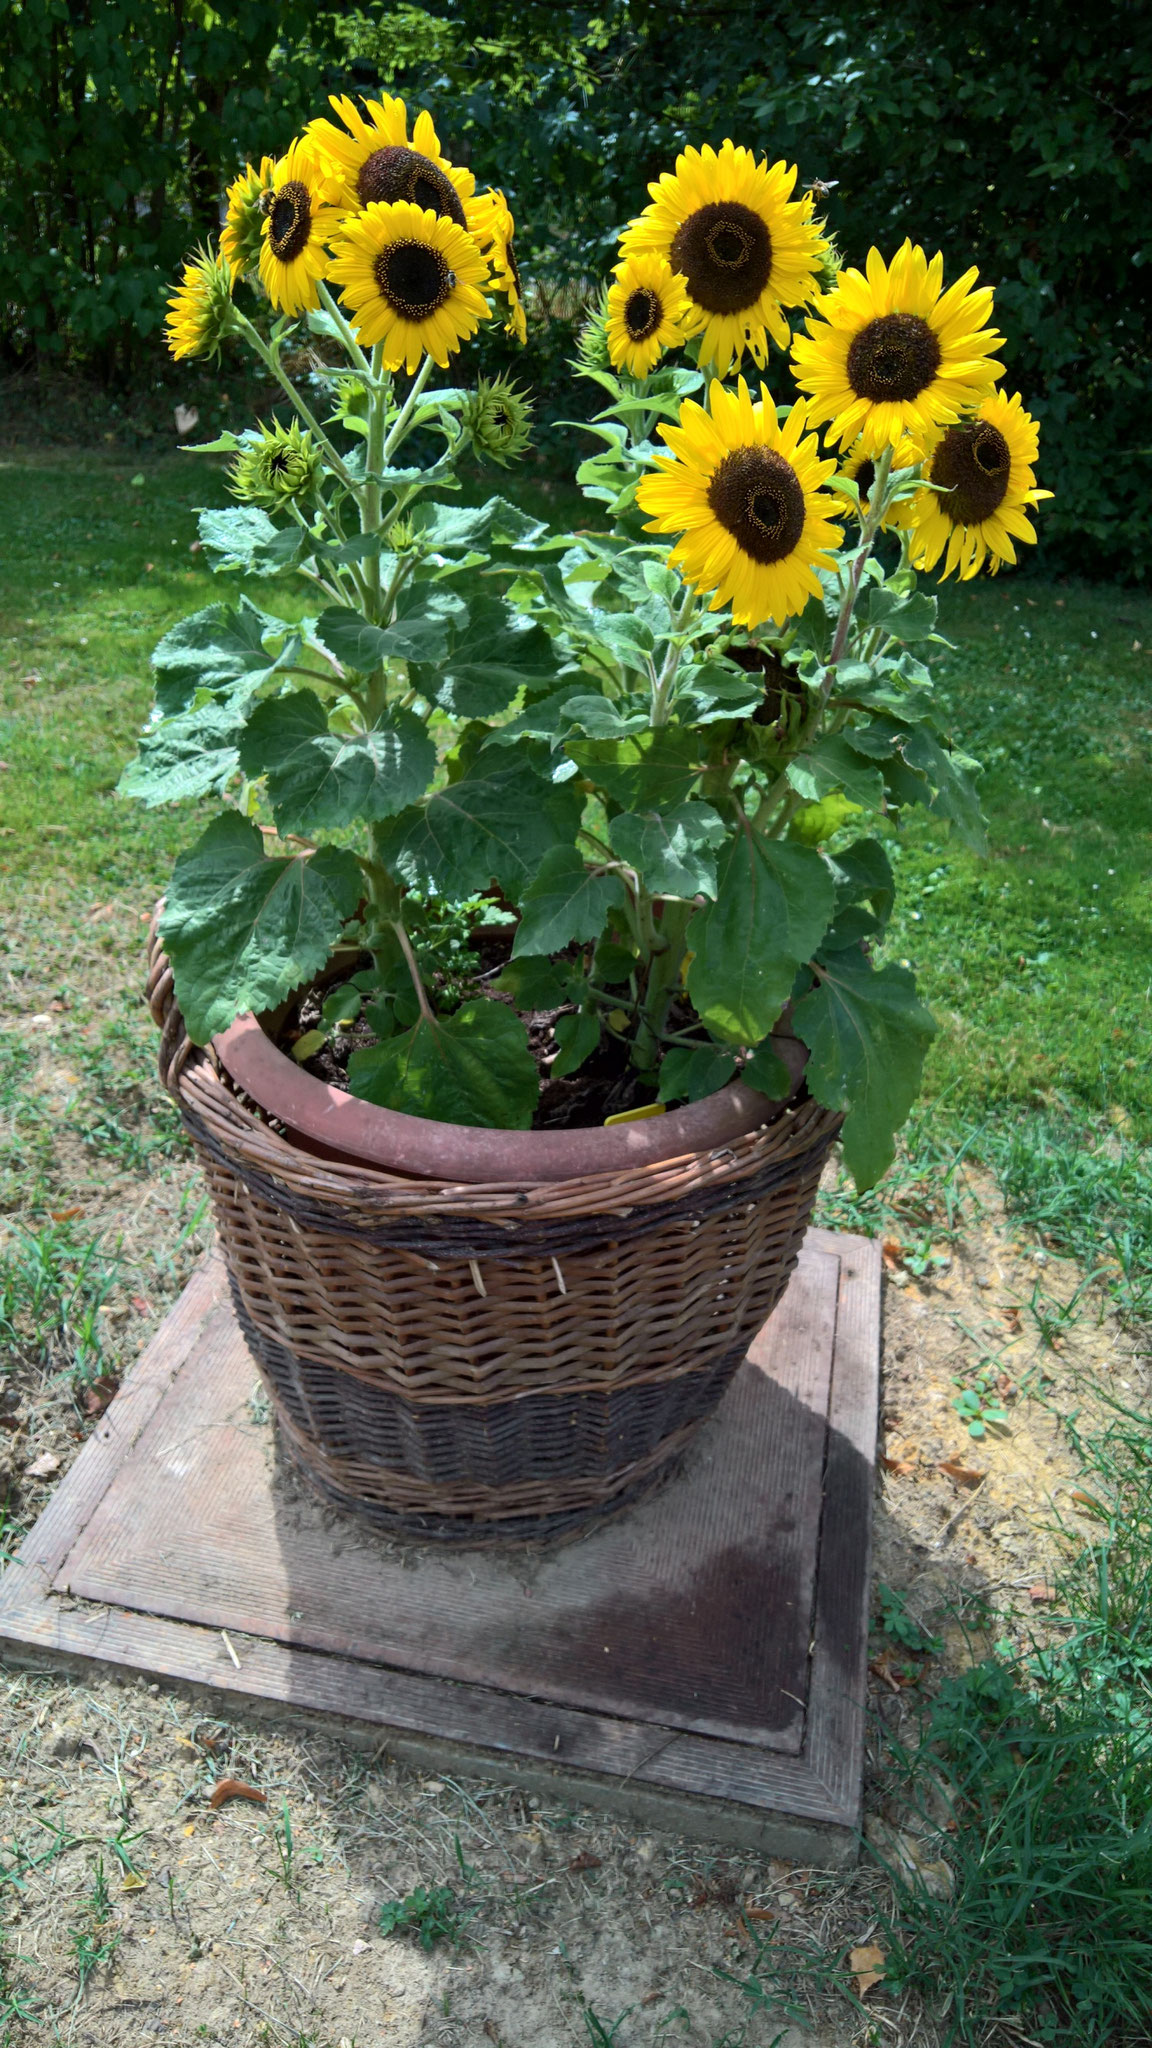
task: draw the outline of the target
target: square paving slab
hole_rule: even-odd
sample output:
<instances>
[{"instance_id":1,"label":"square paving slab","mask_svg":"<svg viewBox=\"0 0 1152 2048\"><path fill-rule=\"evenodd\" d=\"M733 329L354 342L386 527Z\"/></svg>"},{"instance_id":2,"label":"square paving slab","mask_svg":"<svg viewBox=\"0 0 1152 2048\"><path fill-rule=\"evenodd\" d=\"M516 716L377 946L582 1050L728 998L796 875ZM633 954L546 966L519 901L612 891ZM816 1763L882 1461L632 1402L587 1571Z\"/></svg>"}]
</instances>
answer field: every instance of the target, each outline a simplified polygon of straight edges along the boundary
<instances>
[{"instance_id":1,"label":"square paving slab","mask_svg":"<svg viewBox=\"0 0 1152 2048\"><path fill-rule=\"evenodd\" d=\"M861 1779L871 1505L879 1361L879 1248L868 1240L811 1230L786 1297L758 1335L720 1408L673 1475L645 1501L581 1538L538 1550L443 1550L394 1542L323 1504L279 1461L253 1365L233 1318L221 1263L213 1258L198 1272L115 1399L0 1584L0 1640L9 1656L94 1661L332 1716L368 1729L397 1756L605 1805L690 1833L828 1865L854 1857Z\"/></svg>"}]
</instances>

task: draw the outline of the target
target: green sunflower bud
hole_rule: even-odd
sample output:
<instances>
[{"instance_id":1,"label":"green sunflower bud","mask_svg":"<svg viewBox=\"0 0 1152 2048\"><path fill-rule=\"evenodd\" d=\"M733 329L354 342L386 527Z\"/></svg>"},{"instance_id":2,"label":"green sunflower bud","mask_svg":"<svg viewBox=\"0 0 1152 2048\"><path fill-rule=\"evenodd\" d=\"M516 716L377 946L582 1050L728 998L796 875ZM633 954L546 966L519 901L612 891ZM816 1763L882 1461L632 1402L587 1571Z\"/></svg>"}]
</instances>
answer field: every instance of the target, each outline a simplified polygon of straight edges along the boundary
<instances>
[{"instance_id":1,"label":"green sunflower bud","mask_svg":"<svg viewBox=\"0 0 1152 2048\"><path fill-rule=\"evenodd\" d=\"M463 432L470 438L477 454L503 466L521 457L530 445L532 401L508 379L498 377L490 381L481 376L476 392L465 399L460 415Z\"/></svg>"},{"instance_id":2,"label":"green sunflower bud","mask_svg":"<svg viewBox=\"0 0 1152 2048\"><path fill-rule=\"evenodd\" d=\"M577 367L589 370L610 371L612 367L607 337L608 313L608 286L603 286L597 304L589 314L577 338Z\"/></svg>"},{"instance_id":3,"label":"green sunflower bud","mask_svg":"<svg viewBox=\"0 0 1152 2048\"><path fill-rule=\"evenodd\" d=\"M234 495L271 511L291 500L306 497L317 488L322 471L321 457L309 432L294 421L286 428L276 423L272 428L261 427L258 436L238 453L230 473L229 484Z\"/></svg>"}]
</instances>

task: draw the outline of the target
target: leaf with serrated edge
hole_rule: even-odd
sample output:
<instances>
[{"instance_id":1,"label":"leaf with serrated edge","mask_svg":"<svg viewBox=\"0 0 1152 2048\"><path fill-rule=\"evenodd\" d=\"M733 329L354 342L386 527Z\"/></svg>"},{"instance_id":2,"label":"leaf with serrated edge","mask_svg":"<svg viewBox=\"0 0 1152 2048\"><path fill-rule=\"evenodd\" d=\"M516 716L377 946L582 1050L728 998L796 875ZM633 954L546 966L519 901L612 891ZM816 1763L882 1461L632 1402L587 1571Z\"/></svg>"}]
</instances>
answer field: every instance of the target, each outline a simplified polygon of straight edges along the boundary
<instances>
[{"instance_id":1,"label":"leaf with serrated edge","mask_svg":"<svg viewBox=\"0 0 1152 2048\"><path fill-rule=\"evenodd\" d=\"M214 604L178 622L160 640L152 654L157 706L166 717L186 710L200 689L227 694L237 703L247 701L280 664L290 658L290 649L296 637L293 625L260 610L243 596L237 605ZM284 634L289 642L278 657L270 656L263 644L263 636L271 632Z\"/></svg>"},{"instance_id":2,"label":"leaf with serrated edge","mask_svg":"<svg viewBox=\"0 0 1152 2048\"><path fill-rule=\"evenodd\" d=\"M510 960L491 987L510 996L521 1011L550 1011L559 1007L566 999L571 973L562 966L558 966L545 956L525 955L516 960Z\"/></svg>"},{"instance_id":3,"label":"leaf with serrated edge","mask_svg":"<svg viewBox=\"0 0 1152 2048\"><path fill-rule=\"evenodd\" d=\"M267 775L269 795L278 830L309 834L321 829L339 829L358 819L373 823L394 815L419 799L432 779L436 764L435 746L422 722L413 713L397 709L386 714L371 732L331 733L325 708L313 691L303 688L259 704L249 723L240 747L241 764L247 776Z\"/></svg>"},{"instance_id":4,"label":"leaf with serrated edge","mask_svg":"<svg viewBox=\"0 0 1152 2048\"><path fill-rule=\"evenodd\" d=\"M360 871L351 853L329 847L309 859L300 855L287 859L266 858L260 831L231 810L211 822L194 846L176 860L159 932L172 965L177 996L191 1038L201 1045L245 1011L268 1009L325 965L345 919L354 912L360 891Z\"/></svg>"},{"instance_id":5,"label":"leaf with serrated edge","mask_svg":"<svg viewBox=\"0 0 1152 2048\"><path fill-rule=\"evenodd\" d=\"M409 675L413 685L456 718L491 718L507 708L521 687L533 690L547 687L554 680L560 665L552 643L544 629L503 599L483 597L471 601L463 626L454 633L447 653L433 666L414 665Z\"/></svg>"},{"instance_id":6,"label":"leaf with serrated edge","mask_svg":"<svg viewBox=\"0 0 1152 2048\"><path fill-rule=\"evenodd\" d=\"M244 719L227 700L206 702L197 709L179 714L143 731L137 757L125 767L117 786L117 794L139 800L149 807L221 793L239 766L238 742L244 728Z\"/></svg>"},{"instance_id":7,"label":"leaf with serrated edge","mask_svg":"<svg viewBox=\"0 0 1152 2048\"><path fill-rule=\"evenodd\" d=\"M489 769L484 756L485 767L433 793L426 802L383 827L377 841L379 857L390 870L416 888L432 886L443 895L462 899L494 880L518 903L548 850L557 844L572 844L580 822L582 799L574 789L546 784L519 761Z\"/></svg>"},{"instance_id":8,"label":"leaf with serrated edge","mask_svg":"<svg viewBox=\"0 0 1152 2048\"><path fill-rule=\"evenodd\" d=\"M694 955L688 974L688 989L699 1015L716 1036L737 1044L756 1044L770 1032L790 994L797 966L811 956L825 931L834 907L833 879L825 862L814 849L779 841L764 841L748 830L738 832L720 857L717 900L696 913L688 927L687 945Z\"/></svg>"},{"instance_id":9,"label":"leaf with serrated edge","mask_svg":"<svg viewBox=\"0 0 1152 2048\"><path fill-rule=\"evenodd\" d=\"M595 1011L582 1010L566 1014L556 1019L553 1029L556 1042L561 1049L549 1068L554 1078L563 1078L576 1071L596 1050L600 1043L601 1031L599 1016Z\"/></svg>"},{"instance_id":10,"label":"leaf with serrated edge","mask_svg":"<svg viewBox=\"0 0 1152 2048\"><path fill-rule=\"evenodd\" d=\"M623 883L616 874L594 874L574 846L556 846L544 855L535 878L523 894L521 919L513 947L513 956L558 953L570 944L599 938L610 908L624 901Z\"/></svg>"},{"instance_id":11,"label":"leaf with serrated edge","mask_svg":"<svg viewBox=\"0 0 1152 2048\"><path fill-rule=\"evenodd\" d=\"M868 808L879 809L883 795L883 780L880 771L873 763L862 758L852 745L854 733L825 735L790 762L786 770L788 782L808 802L819 801L832 790L841 788L851 801Z\"/></svg>"},{"instance_id":12,"label":"leaf with serrated edge","mask_svg":"<svg viewBox=\"0 0 1152 2048\"><path fill-rule=\"evenodd\" d=\"M431 1020L422 1016L412 1029L371 1048L354 1050L349 1061L349 1087L357 1097L412 1115L450 1123L496 1128L529 1129L539 1094L538 1074L522 1020L506 1005L482 999L465 1004L453 1016Z\"/></svg>"},{"instance_id":13,"label":"leaf with serrated edge","mask_svg":"<svg viewBox=\"0 0 1152 2048\"><path fill-rule=\"evenodd\" d=\"M713 1046L674 1046L665 1051L660 1067L658 1099L663 1102L680 1100L697 1101L725 1086L735 1072L735 1062L732 1056Z\"/></svg>"},{"instance_id":14,"label":"leaf with serrated edge","mask_svg":"<svg viewBox=\"0 0 1152 2048\"><path fill-rule=\"evenodd\" d=\"M662 727L616 741L568 741L567 750L587 778L628 810L669 809L689 799L702 764L700 744L692 733Z\"/></svg>"},{"instance_id":15,"label":"leaf with serrated edge","mask_svg":"<svg viewBox=\"0 0 1152 2048\"><path fill-rule=\"evenodd\" d=\"M609 839L618 857L636 869L648 890L653 894L691 897L699 893L714 897L717 887L715 849L721 845L728 831L720 815L707 803L689 801L666 812L620 813L610 822Z\"/></svg>"},{"instance_id":16,"label":"leaf with serrated edge","mask_svg":"<svg viewBox=\"0 0 1152 2048\"><path fill-rule=\"evenodd\" d=\"M874 970L858 948L830 955L820 966L817 984L794 1009L793 1029L811 1051L805 1075L812 1095L827 1108L848 1110L843 1136L844 1160L860 1189L874 1185L893 1159L895 1137L917 1096L924 1057L936 1027L930 1012L917 998L913 974L894 963Z\"/></svg>"}]
</instances>

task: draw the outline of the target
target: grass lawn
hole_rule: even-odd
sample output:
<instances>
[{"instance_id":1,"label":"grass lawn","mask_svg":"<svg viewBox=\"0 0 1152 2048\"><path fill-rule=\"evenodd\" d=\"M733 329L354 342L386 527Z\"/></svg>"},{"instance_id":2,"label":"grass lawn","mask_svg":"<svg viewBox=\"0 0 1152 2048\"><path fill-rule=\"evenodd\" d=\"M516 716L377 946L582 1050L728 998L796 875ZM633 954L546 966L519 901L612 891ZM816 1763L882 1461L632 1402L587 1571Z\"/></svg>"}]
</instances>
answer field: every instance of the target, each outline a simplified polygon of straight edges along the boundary
<instances>
[{"instance_id":1,"label":"grass lawn","mask_svg":"<svg viewBox=\"0 0 1152 2048\"><path fill-rule=\"evenodd\" d=\"M175 618L229 592L195 550L195 505L225 501L220 470L186 455L156 460L64 452L0 458L6 516L0 561L0 1421L21 1384L59 1471L200 1252L207 1214L188 1149L155 1080L155 1035L141 998L145 925L176 854L203 822L193 809L151 813L115 797L115 784L150 704L149 649ZM1102 1277L1132 1322L1152 1307L1152 790L1152 596L1012 575L943 593L940 677L956 739L983 761L992 852L980 860L922 815L891 839L902 891L891 951L914 966L940 1022L924 1095L890 1177L863 1200L843 1186L824 1197L827 1221L899 1233L909 1273L921 1273L948 1231L958 1155L990 1165L1020 1218ZM933 1739L948 1805L963 1823L949 1847L956 1891L941 1902L904 1887L900 1927L874 1922L901 1959L889 1987L928 1986L962 2015L965 1982L992 1983L1001 2014L1044 2011L1051 1981L1076 2048L1147 2039L1143 1952L1152 1881L1147 1850L1134 1862L1129 1814L1147 1815L1152 1656L1148 1566L1152 1524L1146 1420L1136 1417L1086 1460L1103 1533L1068 1598L1072 1632L1046 1674L999 1661L942 1690ZM0 1560L47 1498L48 1485L0 1443ZM772 1935L743 1988L753 2001L775 1988L788 1952ZM531 509L581 521L576 493L535 486ZM1095 1981L1084 1980L1081 1923L1095 1933L1100 1912ZM984 2015L971 2013L954 2038L984 2042ZM1025 1868L1036 1891L1028 1915L1017 1910ZM1099 2032L1100 2014L1130 2022L1133 2032ZM917 1649L898 1615L893 1644ZM278 599L265 583L252 594L275 610ZM6 2015L0 1950L0 2041ZM18 1478L6 1511L5 1470Z\"/></svg>"}]
</instances>

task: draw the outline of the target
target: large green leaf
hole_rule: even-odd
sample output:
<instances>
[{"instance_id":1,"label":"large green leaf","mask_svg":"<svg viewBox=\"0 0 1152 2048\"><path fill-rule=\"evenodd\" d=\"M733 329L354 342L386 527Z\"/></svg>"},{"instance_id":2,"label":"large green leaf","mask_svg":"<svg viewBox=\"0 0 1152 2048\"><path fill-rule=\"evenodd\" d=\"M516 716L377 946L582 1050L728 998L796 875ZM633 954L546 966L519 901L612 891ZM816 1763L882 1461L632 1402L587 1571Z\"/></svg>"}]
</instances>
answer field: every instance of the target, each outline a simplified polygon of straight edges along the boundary
<instances>
[{"instance_id":1,"label":"large green leaf","mask_svg":"<svg viewBox=\"0 0 1152 2048\"><path fill-rule=\"evenodd\" d=\"M853 746L854 733L826 734L789 762L786 773L793 788L808 802L817 802L833 790L842 789L850 800L863 807L879 810L883 797L883 780L880 768L862 756Z\"/></svg>"},{"instance_id":2,"label":"large green leaf","mask_svg":"<svg viewBox=\"0 0 1152 2048\"><path fill-rule=\"evenodd\" d=\"M686 802L666 811L624 812L612 819L609 828L610 843L618 856L636 869L649 892L655 894L691 897L699 893L714 897L717 885L715 850L722 844L728 829L719 814L704 802Z\"/></svg>"},{"instance_id":3,"label":"large green leaf","mask_svg":"<svg viewBox=\"0 0 1152 2048\"><path fill-rule=\"evenodd\" d=\"M425 803L403 814L377 836L377 849L384 864L412 886L459 899L496 881L514 902L519 902L546 853L557 844L573 844L583 808L579 794L567 786L546 784L520 760L489 768L487 756L469 773L432 794Z\"/></svg>"},{"instance_id":4,"label":"large green leaf","mask_svg":"<svg viewBox=\"0 0 1152 2048\"><path fill-rule=\"evenodd\" d=\"M548 536L548 523L532 519L499 495L478 507L453 506L431 503L416 507L412 514L412 522L419 543L438 553L466 552L492 544L511 546L518 549L531 549Z\"/></svg>"},{"instance_id":5,"label":"large green leaf","mask_svg":"<svg viewBox=\"0 0 1152 2048\"><path fill-rule=\"evenodd\" d=\"M664 727L617 740L569 740L566 751L596 786L629 810L672 809L689 798L703 762L698 742L692 734L681 729Z\"/></svg>"},{"instance_id":6,"label":"large green leaf","mask_svg":"<svg viewBox=\"0 0 1152 2048\"><path fill-rule=\"evenodd\" d=\"M713 1045L672 1046L664 1052L659 1071L659 1101L666 1102L685 1100L691 1102L702 1099L726 1085L735 1072L735 1061L732 1055Z\"/></svg>"},{"instance_id":7,"label":"large green leaf","mask_svg":"<svg viewBox=\"0 0 1152 2048\"><path fill-rule=\"evenodd\" d=\"M314 691L304 688L262 702L253 714L240 746L240 762L247 776L268 775L268 790L278 830L305 834L344 827L356 820L374 822L395 815L420 798L432 780L436 764L435 746L421 720L408 710L389 710L371 732L330 732L327 712Z\"/></svg>"},{"instance_id":8,"label":"large green leaf","mask_svg":"<svg viewBox=\"0 0 1152 2048\"><path fill-rule=\"evenodd\" d=\"M451 594L422 584L407 592L394 622L386 627L374 625L352 608L332 607L323 612L317 622L317 637L343 667L369 676L386 661L438 662L447 655L453 630L467 623L467 609L462 600Z\"/></svg>"},{"instance_id":9,"label":"large green leaf","mask_svg":"<svg viewBox=\"0 0 1152 2048\"><path fill-rule=\"evenodd\" d=\"M159 933L172 963L176 992L191 1037L201 1045L245 1011L270 1008L324 966L345 922L355 912L361 891L360 870L351 853L326 847L312 857L266 858L260 831L237 813L229 810L210 823L195 845L176 860Z\"/></svg>"},{"instance_id":10,"label":"large green leaf","mask_svg":"<svg viewBox=\"0 0 1152 2048\"><path fill-rule=\"evenodd\" d=\"M888 1167L894 1155L894 1138L917 1096L924 1057L936 1027L930 1012L918 999L912 973L896 964L874 969L858 946L828 956L819 967L817 984L795 1009L792 1027L811 1052L805 1076L811 1093L828 1108L848 1110L843 1136L844 1159L859 1188L870 1187Z\"/></svg>"},{"instance_id":11,"label":"large green leaf","mask_svg":"<svg viewBox=\"0 0 1152 2048\"><path fill-rule=\"evenodd\" d=\"M237 571L258 576L276 575L306 559L311 550L310 538L297 527L278 529L265 511L251 506L226 508L207 508L200 512L198 526L200 540L217 571Z\"/></svg>"},{"instance_id":12,"label":"large green leaf","mask_svg":"<svg viewBox=\"0 0 1152 2048\"><path fill-rule=\"evenodd\" d=\"M513 957L559 953L569 944L599 938L610 908L624 901L624 888L618 874L594 874L573 845L552 847L541 860L537 874L522 896L522 913L513 948Z\"/></svg>"},{"instance_id":13,"label":"large green leaf","mask_svg":"<svg viewBox=\"0 0 1152 2048\"><path fill-rule=\"evenodd\" d=\"M166 717L188 709L198 690L226 693L237 702L247 701L277 668L292 660L299 640L290 624L259 609L243 596L235 606L216 603L178 622L161 638L152 655L157 706ZM286 643L277 657L270 656L264 645L264 635L286 635Z\"/></svg>"},{"instance_id":14,"label":"large green leaf","mask_svg":"<svg viewBox=\"0 0 1152 2048\"><path fill-rule=\"evenodd\" d=\"M354 1096L405 1113L451 1123L498 1128L529 1129L539 1094L538 1074L522 1020L507 1005L483 999L465 1004L449 1018L420 1018L413 1028L378 1045L353 1051L349 1063L349 1086Z\"/></svg>"},{"instance_id":15,"label":"large green leaf","mask_svg":"<svg viewBox=\"0 0 1152 2048\"><path fill-rule=\"evenodd\" d=\"M836 888L835 924L826 936L825 945L830 950L842 950L864 937L883 932L889 921L895 897L895 883L888 857L881 843L873 838L863 838L829 857Z\"/></svg>"},{"instance_id":16,"label":"large green leaf","mask_svg":"<svg viewBox=\"0 0 1152 2048\"><path fill-rule=\"evenodd\" d=\"M144 730L136 758L125 767L117 786L118 794L143 801L148 807L221 793L239 765L238 744L245 725L243 716L229 700L210 700L193 710L180 713Z\"/></svg>"},{"instance_id":17,"label":"large green leaf","mask_svg":"<svg viewBox=\"0 0 1152 2048\"><path fill-rule=\"evenodd\" d=\"M771 1030L791 992L797 966L811 957L826 929L834 907L834 881L826 863L815 849L786 842L761 840L753 831L738 832L720 857L717 900L696 913L688 926L687 945L694 955L688 972L688 989L698 1013L716 1036L736 1044L757 1045Z\"/></svg>"},{"instance_id":18,"label":"large green leaf","mask_svg":"<svg viewBox=\"0 0 1152 2048\"><path fill-rule=\"evenodd\" d=\"M454 717L466 719L490 719L508 707L522 686L532 691L548 687L561 665L552 642L543 628L502 598L486 596L471 600L462 620L455 625L446 655L431 663L414 663L409 673L412 684Z\"/></svg>"}]
</instances>

